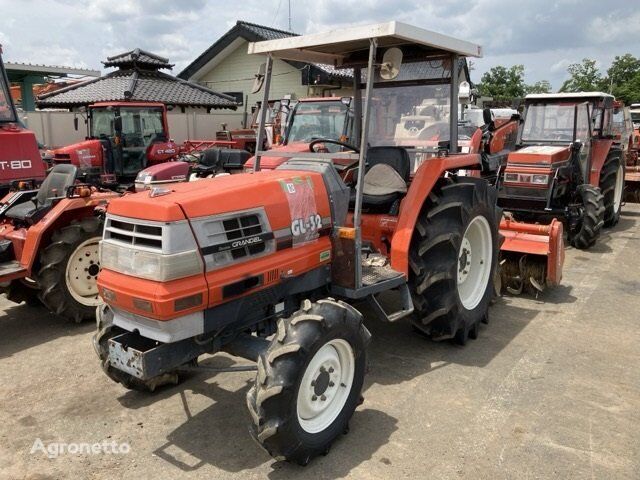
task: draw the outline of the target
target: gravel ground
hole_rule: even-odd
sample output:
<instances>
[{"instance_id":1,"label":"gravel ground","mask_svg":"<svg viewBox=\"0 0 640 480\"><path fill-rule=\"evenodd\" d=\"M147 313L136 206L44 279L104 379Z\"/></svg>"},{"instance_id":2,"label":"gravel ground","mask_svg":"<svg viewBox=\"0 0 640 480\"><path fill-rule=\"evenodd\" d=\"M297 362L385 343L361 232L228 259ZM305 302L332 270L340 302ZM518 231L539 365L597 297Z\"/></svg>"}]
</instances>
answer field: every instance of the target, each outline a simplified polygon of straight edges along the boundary
<instances>
[{"instance_id":1,"label":"gravel ground","mask_svg":"<svg viewBox=\"0 0 640 480\"><path fill-rule=\"evenodd\" d=\"M434 343L414 334L407 323L385 325L368 318L367 323L374 336L364 402L352 419L351 432L335 443L329 455L315 460L305 468L274 461L249 438L245 397L252 373L195 375L181 385L148 395L127 391L102 375L90 341L94 324L70 325L41 309L0 301L0 479L117 478L289 478L307 474L311 478L336 478L535 479L640 479L640 331L638 324L640 277L640 206L628 205L618 227L607 231L597 246L588 252L568 249L563 286L547 292L538 300L528 297L502 297L491 309L491 324L482 328L479 339L462 348L446 343ZM114 442L129 453L66 453L50 458L37 445L49 446L51 442L78 443ZM215 366L229 366L236 360L220 354L206 361Z\"/></svg>"}]
</instances>

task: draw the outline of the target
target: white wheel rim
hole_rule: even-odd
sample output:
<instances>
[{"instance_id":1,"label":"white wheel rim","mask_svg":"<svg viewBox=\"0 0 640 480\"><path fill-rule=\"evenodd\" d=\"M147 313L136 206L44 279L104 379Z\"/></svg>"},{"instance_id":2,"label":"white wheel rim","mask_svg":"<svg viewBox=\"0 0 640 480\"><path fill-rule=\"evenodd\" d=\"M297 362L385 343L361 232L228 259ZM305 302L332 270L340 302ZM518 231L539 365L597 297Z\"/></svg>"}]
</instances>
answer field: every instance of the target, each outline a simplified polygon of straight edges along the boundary
<instances>
[{"instance_id":1,"label":"white wheel rim","mask_svg":"<svg viewBox=\"0 0 640 480\"><path fill-rule=\"evenodd\" d=\"M619 211L622 201L623 192L624 186L624 166L621 164L619 167L616 177L616 183L614 193L614 213L617 213Z\"/></svg>"},{"instance_id":2,"label":"white wheel rim","mask_svg":"<svg viewBox=\"0 0 640 480\"><path fill-rule=\"evenodd\" d=\"M472 310L480 303L484 295L490 277L493 253L491 227L484 216L476 216L469 224L464 234L458 256L457 277L457 289L460 300L465 309Z\"/></svg>"},{"instance_id":3,"label":"white wheel rim","mask_svg":"<svg viewBox=\"0 0 640 480\"><path fill-rule=\"evenodd\" d=\"M297 418L301 427L308 433L318 433L329 427L338 416L345 405L352 387L355 371L355 360L352 348L348 342L342 339L333 339L319 349L308 364L299 387L297 398Z\"/></svg>"},{"instance_id":4,"label":"white wheel rim","mask_svg":"<svg viewBox=\"0 0 640 480\"><path fill-rule=\"evenodd\" d=\"M102 303L98 295L97 278L100 268L99 255L98 253L100 237L99 236L87 240L80 244L72 253L67 264L65 278L68 291L76 301L85 306L95 307Z\"/></svg>"}]
</instances>

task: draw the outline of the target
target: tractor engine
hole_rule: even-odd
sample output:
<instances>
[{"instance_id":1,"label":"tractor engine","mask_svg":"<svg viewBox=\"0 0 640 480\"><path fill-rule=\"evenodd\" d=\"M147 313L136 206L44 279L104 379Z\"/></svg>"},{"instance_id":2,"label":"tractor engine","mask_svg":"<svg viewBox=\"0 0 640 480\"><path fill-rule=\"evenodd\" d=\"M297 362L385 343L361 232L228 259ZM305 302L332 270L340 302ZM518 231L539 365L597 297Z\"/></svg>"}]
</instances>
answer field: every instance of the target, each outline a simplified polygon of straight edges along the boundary
<instances>
[{"instance_id":1,"label":"tractor engine","mask_svg":"<svg viewBox=\"0 0 640 480\"><path fill-rule=\"evenodd\" d=\"M348 208L349 192L330 163L291 161L272 171L205 179L195 184L173 184L126 196L109 203L101 249L100 293L113 312L113 325L151 341L175 342L202 335L213 337L226 328L234 332L250 329L269 328L270 321L291 313L299 306L293 302L296 294L323 287L328 283L330 275L328 264L332 257L331 231L333 225L343 225Z\"/></svg>"}]
</instances>

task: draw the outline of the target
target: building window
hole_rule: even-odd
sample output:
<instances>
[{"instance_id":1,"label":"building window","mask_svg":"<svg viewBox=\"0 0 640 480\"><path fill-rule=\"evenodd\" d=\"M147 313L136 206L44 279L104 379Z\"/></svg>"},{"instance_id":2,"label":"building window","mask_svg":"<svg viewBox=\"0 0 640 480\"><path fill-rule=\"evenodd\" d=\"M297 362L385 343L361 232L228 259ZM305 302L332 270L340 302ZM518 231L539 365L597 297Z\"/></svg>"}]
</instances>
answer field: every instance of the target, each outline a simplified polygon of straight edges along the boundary
<instances>
[{"instance_id":1,"label":"building window","mask_svg":"<svg viewBox=\"0 0 640 480\"><path fill-rule=\"evenodd\" d=\"M238 105L240 106L244 105L244 93L242 92L222 92L226 95L233 97Z\"/></svg>"}]
</instances>

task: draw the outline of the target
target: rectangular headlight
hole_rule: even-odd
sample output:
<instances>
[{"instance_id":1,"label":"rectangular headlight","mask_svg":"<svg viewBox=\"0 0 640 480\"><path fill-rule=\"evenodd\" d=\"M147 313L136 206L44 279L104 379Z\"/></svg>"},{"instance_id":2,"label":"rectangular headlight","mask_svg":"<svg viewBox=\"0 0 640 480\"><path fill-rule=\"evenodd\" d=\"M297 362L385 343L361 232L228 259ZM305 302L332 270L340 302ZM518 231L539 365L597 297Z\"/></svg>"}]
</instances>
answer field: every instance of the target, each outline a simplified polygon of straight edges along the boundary
<instances>
[{"instance_id":1,"label":"rectangular headlight","mask_svg":"<svg viewBox=\"0 0 640 480\"><path fill-rule=\"evenodd\" d=\"M101 267L135 277L144 278L162 282L186 277L203 272L203 264L201 256L197 250L191 250L184 252L172 254L164 254L157 252L152 252L114 244L104 241L100 241L100 257Z\"/></svg>"},{"instance_id":2,"label":"rectangular headlight","mask_svg":"<svg viewBox=\"0 0 640 480\"><path fill-rule=\"evenodd\" d=\"M549 175L545 175L537 174L532 176L532 178L531 183L539 185L548 185Z\"/></svg>"},{"instance_id":3,"label":"rectangular headlight","mask_svg":"<svg viewBox=\"0 0 640 480\"><path fill-rule=\"evenodd\" d=\"M505 173L505 181L508 182L514 182L514 183L518 182L518 174L516 173Z\"/></svg>"}]
</instances>

